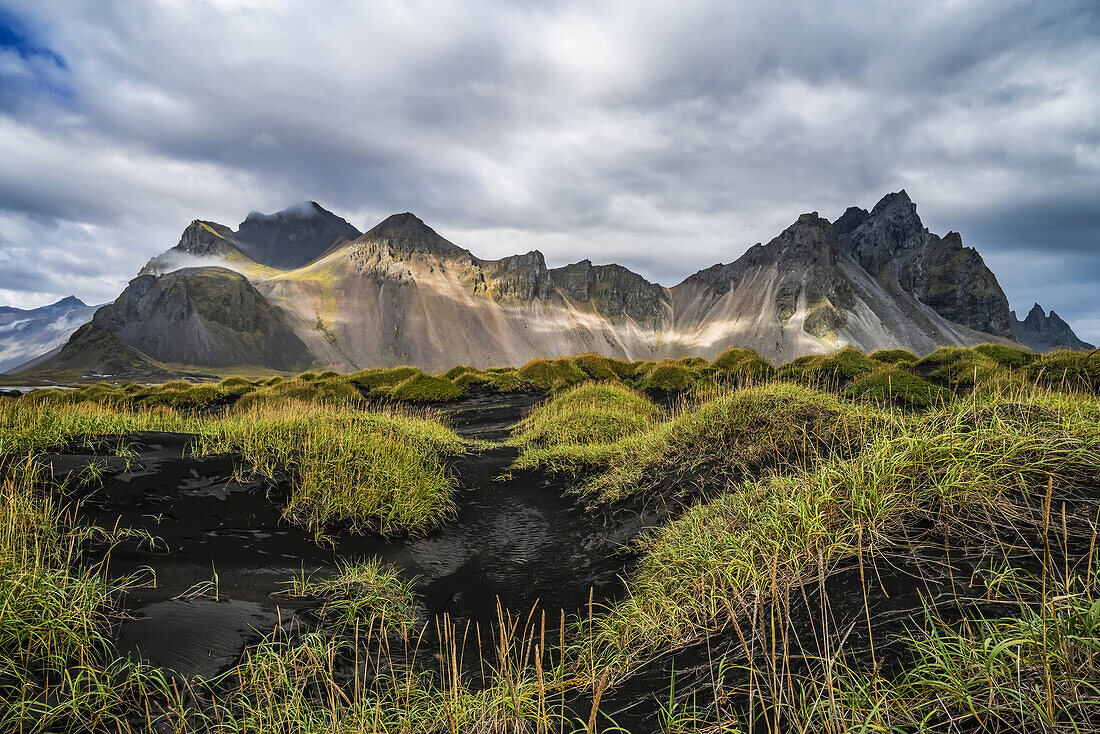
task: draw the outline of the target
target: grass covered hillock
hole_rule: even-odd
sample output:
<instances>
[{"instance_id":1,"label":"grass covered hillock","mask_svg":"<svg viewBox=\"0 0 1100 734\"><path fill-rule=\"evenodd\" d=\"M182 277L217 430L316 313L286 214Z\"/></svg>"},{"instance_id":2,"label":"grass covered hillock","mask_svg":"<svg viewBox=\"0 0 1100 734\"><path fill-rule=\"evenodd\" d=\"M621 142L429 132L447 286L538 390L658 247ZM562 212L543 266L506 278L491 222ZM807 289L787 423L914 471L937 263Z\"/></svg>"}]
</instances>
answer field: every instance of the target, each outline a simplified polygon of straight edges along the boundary
<instances>
[{"instance_id":1,"label":"grass covered hillock","mask_svg":"<svg viewBox=\"0 0 1100 734\"><path fill-rule=\"evenodd\" d=\"M518 377L526 382L544 390L561 390L588 380L589 376L571 359L565 358L548 360L548 359L537 358L529 361L518 370Z\"/></svg>"},{"instance_id":2,"label":"grass covered hillock","mask_svg":"<svg viewBox=\"0 0 1100 734\"><path fill-rule=\"evenodd\" d=\"M713 368L720 374L759 380L765 380L774 377L776 371L774 367L763 359L754 350L731 347L725 350L716 357L712 363Z\"/></svg>"},{"instance_id":3,"label":"grass covered hillock","mask_svg":"<svg viewBox=\"0 0 1100 734\"><path fill-rule=\"evenodd\" d=\"M582 444L608 444L649 429L654 425L660 410L645 396L623 385L614 383L589 383L571 389L536 408L514 428L512 443L525 448L557 448Z\"/></svg>"},{"instance_id":4,"label":"grass covered hillock","mask_svg":"<svg viewBox=\"0 0 1100 734\"><path fill-rule=\"evenodd\" d=\"M1030 516L1028 488L1044 486L1048 481L1096 490L1100 479L1100 429L1094 400L1082 407L1061 397L1034 395L1024 404L989 398L980 401L958 400L894 424L892 431L866 430L850 455L837 454L737 484L649 534L640 543L642 558L630 579L628 597L593 624L608 664L620 671L630 669L658 649L687 643L729 624L746 623L761 598L782 596L850 555L893 543L923 519L955 526L969 534L984 526L994 541L998 522L1010 527ZM947 685L949 670L935 673Z\"/></svg>"},{"instance_id":5,"label":"grass covered hillock","mask_svg":"<svg viewBox=\"0 0 1100 734\"><path fill-rule=\"evenodd\" d=\"M911 372L895 366L879 368L852 381L844 390L843 394L847 397L883 404L887 403L917 409L922 409L945 403L953 397L953 393L949 390L932 383Z\"/></svg>"},{"instance_id":6,"label":"grass covered hillock","mask_svg":"<svg viewBox=\"0 0 1100 734\"><path fill-rule=\"evenodd\" d=\"M540 467L585 478L578 490L607 503L663 486L682 489L720 488L751 473L801 465L822 455L850 453L868 431L881 430L892 424L891 417L871 407L852 406L829 395L795 385L778 383L760 387L723 391L685 407L666 421L642 423L629 409L604 409L615 418L610 423L615 429L602 431L597 440L583 441L583 432L573 432L567 441L526 441L519 439L523 450L514 467L522 469ZM545 419L568 410L570 404L559 396L532 414L532 426L554 425Z\"/></svg>"},{"instance_id":7,"label":"grass covered hillock","mask_svg":"<svg viewBox=\"0 0 1100 734\"><path fill-rule=\"evenodd\" d=\"M642 389L664 392L679 392L692 387L699 378L700 374L697 363L690 365L681 360L662 360L639 372L638 387Z\"/></svg>"},{"instance_id":8,"label":"grass covered hillock","mask_svg":"<svg viewBox=\"0 0 1100 734\"><path fill-rule=\"evenodd\" d=\"M137 410L85 403L56 406L16 401L0 404L0 456L23 456L108 436L115 437L123 448L129 435L149 431L195 434L193 450L197 455L232 454L242 459L244 472L276 482L286 478L290 488L284 511L286 518L320 533L333 522L357 528L374 528L383 533L402 532L421 533L439 524L452 513L454 483L443 468L443 456L465 452L467 446L431 412L412 413L398 410L374 412L344 404L330 405L283 398L274 403L258 401L218 416L183 414L162 408ZM287 381L271 386L277 389L298 381Z\"/></svg>"}]
</instances>

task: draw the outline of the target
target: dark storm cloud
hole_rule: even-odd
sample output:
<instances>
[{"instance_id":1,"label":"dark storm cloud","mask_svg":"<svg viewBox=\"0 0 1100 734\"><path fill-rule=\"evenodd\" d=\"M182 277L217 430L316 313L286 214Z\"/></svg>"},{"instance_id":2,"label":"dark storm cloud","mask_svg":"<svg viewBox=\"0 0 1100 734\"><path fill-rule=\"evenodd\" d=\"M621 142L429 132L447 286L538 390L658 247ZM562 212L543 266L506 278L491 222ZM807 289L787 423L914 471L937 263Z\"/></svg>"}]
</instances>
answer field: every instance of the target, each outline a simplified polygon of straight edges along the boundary
<instances>
[{"instance_id":1,"label":"dark storm cloud","mask_svg":"<svg viewBox=\"0 0 1100 734\"><path fill-rule=\"evenodd\" d=\"M1100 235L1100 8L1093 2L795 3L429 2L122 1L0 0L0 135L0 265L0 296L29 305L79 287L86 301L110 299L148 257L174 244L186 222L201 216L236 225L250 209L269 211L311 197L364 229L393 211L413 210L449 238L488 257L540 247L553 265L581 258L621 262L666 285L776 234L804 210L834 218L850 203L870 207L883 193L905 187L932 231L958 230L995 267L1015 307L1026 309L1037 299L1100 341L1096 246Z\"/></svg>"}]
</instances>

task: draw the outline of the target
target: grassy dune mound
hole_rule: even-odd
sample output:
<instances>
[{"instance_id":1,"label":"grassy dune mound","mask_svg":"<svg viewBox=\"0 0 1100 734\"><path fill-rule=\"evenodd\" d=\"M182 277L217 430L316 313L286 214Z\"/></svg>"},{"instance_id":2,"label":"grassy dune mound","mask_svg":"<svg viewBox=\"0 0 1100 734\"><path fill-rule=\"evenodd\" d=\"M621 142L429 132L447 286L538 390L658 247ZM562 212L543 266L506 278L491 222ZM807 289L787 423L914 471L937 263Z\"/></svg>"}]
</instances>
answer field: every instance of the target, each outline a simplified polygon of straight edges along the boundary
<instances>
[{"instance_id":1,"label":"grassy dune mound","mask_svg":"<svg viewBox=\"0 0 1100 734\"><path fill-rule=\"evenodd\" d=\"M889 403L911 408L922 409L945 403L953 397L951 391L929 382L921 377L898 367L890 366L877 369L854 380L845 389L843 394L848 397L879 403Z\"/></svg>"},{"instance_id":2,"label":"grassy dune mound","mask_svg":"<svg viewBox=\"0 0 1100 734\"><path fill-rule=\"evenodd\" d=\"M460 396L462 391L449 378L422 374L418 374L409 377L391 388L388 392L388 397L392 399L407 402L444 402L456 399Z\"/></svg>"},{"instance_id":3,"label":"grassy dune mound","mask_svg":"<svg viewBox=\"0 0 1100 734\"><path fill-rule=\"evenodd\" d=\"M442 456L465 451L465 444L430 412L412 413L394 410L380 413L342 406L311 403L285 398L276 404L258 402L215 417L179 413L168 410L131 410L87 403L60 407L21 402L0 406L0 456L26 455L104 436L122 437L140 431L162 431L197 435L193 449L198 455L233 454L242 458L244 471L272 480L287 478L291 487L284 514L289 520L320 532L334 522L357 528L375 527L381 532L423 532L439 524L453 512L453 481L443 469ZM296 383L291 380L272 387Z\"/></svg>"},{"instance_id":4,"label":"grassy dune mound","mask_svg":"<svg viewBox=\"0 0 1100 734\"><path fill-rule=\"evenodd\" d=\"M715 358L712 365L719 373L761 380L769 379L775 375L775 368L764 360L754 350L731 347L725 350Z\"/></svg>"},{"instance_id":5,"label":"grassy dune mound","mask_svg":"<svg viewBox=\"0 0 1100 734\"><path fill-rule=\"evenodd\" d=\"M518 377L523 380L543 390L561 390L588 380L588 376L573 360L565 358L549 360L537 358L531 360L518 370Z\"/></svg>"},{"instance_id":6,"label":"grassy dune mound","mask_svg":"<svg viewBox=\"0 0 1100 734\"><path fill-rule=\"evenodd\" d=\"M300 375L297 379L281 381L273 385L260 387L244 394L234 406L235 411L246 410L261 405L277 406L290 401L300 401L320 404L341 405L351 405L359 403L364 399L361 392L348 380L342 378L324 379L310 379Z\"/></svg>"},{"instance_id":7,"label":"grassy dune mound","mask_svg":"<svg viewBox=\"0 0 1100 734\"><path fill-rule=\"evenodd\" d=\"M903 349L880 349L873 351L869 356L873 359L888 364L900 365L901 364L914 364L919 361L919 357L908 351Z\"/></svg>"},{"instance_id":8,"label":"grassy dune mound","mask_svg":"<svg viewBox=\"0 0 1100 734\"><path fill-rule=\"evenodd\" d=\"M690 388L699 379L699 373L695 365L690 365L680 360L664 360L654 364L645 371L637 382L639 389L669 392L681 391Z\"/></svg>"},{"instance_id":9,"label":"grassy dune mound","mask_svg":"<svg viewBox=\"0 0 1100 734\"><path fill-rule=\"evenodd\" d=\"M565 447L580 444L608 444L652 428L660 411L650 400L640 393L620 384L612 383L589 383L564 392L537 408L514 428L513 443L525 448Z\"/></svg>"},{"instance_id":10,"label":"grassy dune mound","mask_svg":"<svg viewBox=\"0 0 1100 734\"><path fill-rule=\"evenodd\" d=\"M1085 390L1092 392L1100 392L1100 349L1089 352L1067 351L1052 351L1027 365L1027 375L1042 385L1058 389Z\"/></svg>"},{"instance_id":11,"label":"grassy dune mound","mask_svg":"<svg viewBox=\"0 0 1100 734\"><path fill-rule=\"evenodd\" d=\"M782 594L861 548L890 543L918 516L949 523L998 518L1011 522L1025 516L1021 487L1042 486L1049 476L1064 484L1095 487L1100 474L1100 426L1095 419L1095 406L1078 409L1072 403L1039 400L1030 407L989 400L978 406L964 399L909 420L893 432L866 432L856 453L847 457L837 455L808 468L746 481L648 535L641 543L643 556L629 584L629 597L596 622L596 634L614 666L625 670L657 649L689 641L751 613L751 605L766 595Z\"/></svg>"},{"instance_id":12,"label":"grassy dune mound","mask_svg":"<svg viewBox=\"0 0 1100 734\"><path fill-rule=\"evenodd\" d=\"M517 468L543 467L553 471L587 476L578 489L602 501L613 501L666 484L679 489L721 488L752 473L799 466L817 460L819 456L850 453L868 431L881 430L893 421L888 415L869 407L856 407L819 392L795 385L779 384L724 392L665 421L610 442L560 443L525 448L516 463Z\"/></svg>"}]
</instances>

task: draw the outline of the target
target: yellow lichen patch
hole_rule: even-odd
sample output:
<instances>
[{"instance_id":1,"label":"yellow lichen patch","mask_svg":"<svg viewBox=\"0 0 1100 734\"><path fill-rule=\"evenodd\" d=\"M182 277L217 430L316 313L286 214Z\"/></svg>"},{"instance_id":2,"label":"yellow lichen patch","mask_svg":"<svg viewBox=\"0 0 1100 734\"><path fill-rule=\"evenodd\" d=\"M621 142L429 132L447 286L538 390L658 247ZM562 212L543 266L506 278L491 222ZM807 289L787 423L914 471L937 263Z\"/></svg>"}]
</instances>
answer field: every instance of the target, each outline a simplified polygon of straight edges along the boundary
<instances>
[{"instance_id":1,"label":"yellow lichen patch","mask_svg":"<svg viewBox=\"0 0 1100 734\"><path fill-rule=\"evenodd\" d=\"M211 227L204 222L200 222L201 226L211 233L219 238L224 239L224 237Z\"/></svg>"}]
</instances>

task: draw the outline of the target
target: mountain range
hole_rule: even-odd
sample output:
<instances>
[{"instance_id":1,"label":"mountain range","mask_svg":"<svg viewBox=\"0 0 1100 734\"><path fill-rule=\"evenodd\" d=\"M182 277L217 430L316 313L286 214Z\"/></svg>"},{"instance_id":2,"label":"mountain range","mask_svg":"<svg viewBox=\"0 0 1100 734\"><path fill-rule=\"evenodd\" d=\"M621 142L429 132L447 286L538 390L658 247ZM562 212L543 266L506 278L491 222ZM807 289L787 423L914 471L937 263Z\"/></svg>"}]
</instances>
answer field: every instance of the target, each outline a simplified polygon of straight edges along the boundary
<instances>
[{"instance_id":1,"label":"mountain range","mask_svg":"<svg viewBox=\"0 0 1100 734\"><path fill-rule=\"evenodd\" d=\"M364 233L313 201L269 216L252 211L237 229L197 219L186 228L178 244L150 261L114 302L101 308L56 353L35 361L33 375L158 377L239 369L293 371L314 367L347 371L374 366L412 365L433 371L464 363L480 367L522 364L532 358L594 352L625 359L654 359L695 355L712 358L729 346L750 347L774 363L850 345L863 349L904 348L921 355L943 345L971 345L984 342L1022 343L1034 349L1089 348L1062 319L1036 305L1023 321L1018 320L992 271L955 231L940 237L925 229L909 196L903 190L883 197L870 211L851 207L833 223L815 213L804 214L770 242L753 246L735 261L701 270L671 288L658 285L619 265L595 265L589 260L551 269L538 251L487 261L444 238L411 213L394 214Z\"/></svg>"},{"instance_id":2,"label":"mountain range","mask_svg":"<svg viewBox=\"0 0 1100 734\"><path fill-rule=\"evenodd\" d=\"M12 307L0 306L0 373L12 372L31 367L33 362L44 355L51 355L59 350L68 340L73 331L91 319L98 307L87 305L74 296L69 296L52 304L33 309L21 309Z\"/></svg>"}]
</instances>

